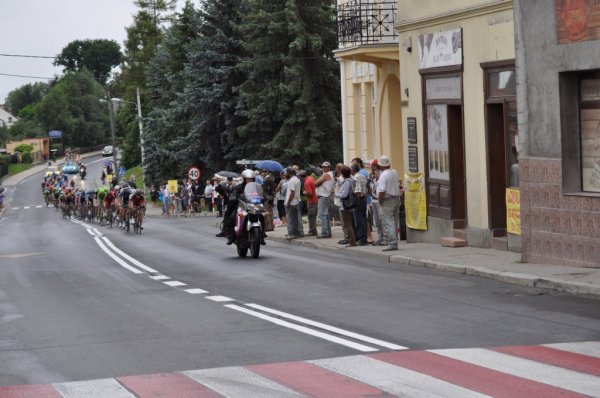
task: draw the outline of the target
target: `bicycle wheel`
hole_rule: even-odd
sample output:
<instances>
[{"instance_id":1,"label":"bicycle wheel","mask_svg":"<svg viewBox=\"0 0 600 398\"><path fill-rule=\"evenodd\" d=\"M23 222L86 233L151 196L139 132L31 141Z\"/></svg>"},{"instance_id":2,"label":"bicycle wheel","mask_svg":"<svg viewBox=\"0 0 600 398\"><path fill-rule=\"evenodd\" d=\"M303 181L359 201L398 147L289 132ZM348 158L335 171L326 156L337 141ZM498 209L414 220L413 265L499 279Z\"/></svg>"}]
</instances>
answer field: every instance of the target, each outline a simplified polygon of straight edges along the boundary
<instances>
[{"instance_id":1,"label":"bicycle wheel","mask_svg":"<svg viewBox=\"0 0 600 398\"><path fill-rule=\"evenodd\" d=\"M130 215L128 211L127 210L125 218L126 232L128 232L129 234L130 228Z\"/></svg>"}]
</instances>

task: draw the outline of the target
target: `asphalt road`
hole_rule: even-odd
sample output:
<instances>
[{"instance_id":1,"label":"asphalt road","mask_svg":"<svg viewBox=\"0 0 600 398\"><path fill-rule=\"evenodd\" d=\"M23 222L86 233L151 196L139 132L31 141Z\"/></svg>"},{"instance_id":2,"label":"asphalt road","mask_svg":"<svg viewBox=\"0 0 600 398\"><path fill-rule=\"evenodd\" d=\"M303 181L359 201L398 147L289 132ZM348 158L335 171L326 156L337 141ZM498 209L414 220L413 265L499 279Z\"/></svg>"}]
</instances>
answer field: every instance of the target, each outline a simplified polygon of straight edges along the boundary
<instances>
[{"instance_id":1,"label":"asphalt road","mask_svg":"<svg viewBox=\"0 0 600 398\"><path fill-rule=\"evenodd\" d=\"M470 276L392 265L367 258L360 258L268 241L258 260L238 258L234 247L226 246L224 239L215 238L217 218L146 219L143 235L65 220L52 208L44 208L40 190L41 176L33 176L17 187L0 226L0 385L49 383L227 366L327 358L377 351L539 344L600 340L600 312L597 300L543 294L539 291ZM95 187L100 176L101 158L87 160L89 176L85 185Z\"/></svg>"}]
</instances>

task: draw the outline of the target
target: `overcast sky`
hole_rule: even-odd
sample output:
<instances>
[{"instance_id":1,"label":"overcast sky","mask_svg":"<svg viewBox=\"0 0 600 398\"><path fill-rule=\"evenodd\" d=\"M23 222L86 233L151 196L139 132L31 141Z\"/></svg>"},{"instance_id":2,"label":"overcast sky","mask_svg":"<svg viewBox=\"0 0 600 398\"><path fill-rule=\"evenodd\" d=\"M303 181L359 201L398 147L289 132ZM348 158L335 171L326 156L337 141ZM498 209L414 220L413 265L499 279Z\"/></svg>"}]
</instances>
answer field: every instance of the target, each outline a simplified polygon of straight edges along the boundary
<instances>
[{"instance_id":1,"label":"overcast sky","mask_svg":"<svg viewBox=\"0 0 600 398\"><path fill-rule=\"evenodd\" d=\"M126 36L125 28L132 24L134 14L138 11L131 0L0 0L0 54L32 55L37 56L56 56L69 43L75 40L96 39L107 39L114 40L122 46ZM4 103L9 92L25 84L44 81L62 72L62 68L54 67L51 59L12 57L0 55L0 104ZM30 78L7 76L5 75L37 76L42 78Z\"/></svg>"}]
</instances>

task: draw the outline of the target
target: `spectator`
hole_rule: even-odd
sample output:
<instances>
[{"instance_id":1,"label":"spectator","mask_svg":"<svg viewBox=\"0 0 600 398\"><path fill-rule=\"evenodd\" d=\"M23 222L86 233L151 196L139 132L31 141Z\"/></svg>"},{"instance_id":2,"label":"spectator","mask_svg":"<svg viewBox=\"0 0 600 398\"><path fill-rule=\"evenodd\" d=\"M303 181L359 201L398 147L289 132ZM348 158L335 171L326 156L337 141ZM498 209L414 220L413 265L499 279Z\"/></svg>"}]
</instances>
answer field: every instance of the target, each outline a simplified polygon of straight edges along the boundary
<instances>
[{"instance_id":1,"label":"spectator","mask_svg":"<svg viewBox=\"0 0 600 398\"><path fill-rule=\"evenodd\" d=\"M338 196L342 203L342 219L348 234L348 247L357 246L357 240L353 226L354 222L353 220L356 207L355 193L356 185L355 180L351 176L351 169L344 165L341 169L341 173L343 180L339 191Z\"/></svg>"},{"instance_id":2,"label":"spectator","mask_svg":"<svg viewBox=\"0 0 600 398\"><path fill-rule=\"evenodd\" d=\"M321 223L321 235L317 236L317 238L331 238L331 232L329 210L333 201L333 196L335 188L335 178L333 173L331 170L331 166L330 162L326 161L321 164L321 167L323 173L315 182L315 190L318 201L318 212Z\"/></svg>"},{"instance_id":3,"label":"spectator","mask_svg":"<svg viewBox=\"0 0 600 398\"><path fill-rule=\"evenodd\" d=\"M289 239L293 239L301 237L298 221L300 218L298 214L298 205L300 197L301 184L300 181L296 175L296 171L291 168L286 168L286 175L288 179L288 184L285 202L285 207L288 220L288 234L286 237Z\"/></svg>"},{"instance_id":4,"label":"spectator","mask_svg":"<svg viewBox=\"0 0 600 398\"><path fill-rule=\"evenodd\" d=\"M208 210L209 212L213 212L213 199L214 189L213 184L211 180L207 180L204 192L204 197L208 205Z\"/></svg>"},{"instance_id":5,"label":"spectator","mask_svg":"<svg viewBox=\"0 0 600 398\"><path fill-rule=\"evenodd\" d=\"M336 165L336 175L334 193L334 203L340 215L341 223L343 234L343 239L337 242L340 244L345 245L349 243L349 234L348 227L352 228L352 225L349 226L345 223L342 210L343 210L342 200L339 197L339 193L344 180L344 178L342 174L342 170L345 166L341 163Z\"/></svg>"},{"instance_id":6,"label":"spectator","mask_svg":"<svg viewBox=\"0 0 600 398\"><path fill-rule=\"evenodd\" d=\"M277 209L278 216L281 222L281 225L286 225L287 221L286 217L285 204L285 199L287 192L287 188L288 184L287 177L285 171L281 171L281 179L278 184L276 189Z\"/></svg>"},{"instance_id":7,"label":"spectator","mask_svg":"<svg viewBox=\"0 0 600 398\"><path fill-rule=\"evenodd\" d=\"M276 187L274 177L269 173L265 173L263 178L263 182L262 187L266 202L265 203L266 215L265 219L266 227L266 231L274 231L273 216L273 207L275 200L275 193Z\"/></svg>"},{"instance_id":8,"label":"spectator","mask_svg":"<svg viewBox=\"0 0 600 398\"><path fill-rule=\"evenodd\" d=\"M367 245L367 224L366 220L367 202L367 180L364 175L360 173L360 167L357 163L351 165L351 171L352 177L355 181L355 188L354 193L357 200L357 206L353 213L354 228L356 235L358 245L363 246Z\"/></svg>"},{"instance_id":9,"label":"spectator","mask_svg":"<svg viewBox=\"0 0 600 398\"><path fill-rule=\"evenodd\" d=\"M381 222L381 210L379 204L377 186L378 181L381 170L379 168L377 159L374 159L371 164L371 174L369 184L372 198L371 207L372 225L377 228L378 239L372 244L380 246L384 244L384 237L383 230Z\"/></svg>"},{"instance_id":10,"label":"spectator","mask_svg":"<svg viewBox=\"0 0 600 398\"><path fill-rule=\"evenodd\" d=\"M384 240L387 245L383 250L385 251L398 250L397 235L397 215L399 210L400 198L400 190L398 182L398 173L393 169L391 169L390 161L387 156L383 155L379 158L378 165L382 172L377 185L379 203L382 212L381 216L384 235Z\"/></svg>"},{"instance_id":11,"label":"spectator","mask_svg":"<svg viewBox=\"0 0 600 398\"><path fill-rule=\"evenodd\" d=\"M308 232L308 236L317 236L317 232L316 221L318 210L318 198L316 194L315 181L313 177L309 175L305 170L299 170L298 175L302 180L304 188L303 192L306 196L309 229Z\"/></svg>"},{"instance_id":12,"label":"spectator","mask_svg":"<svg viewBox=\"0 0 600 398\"><path fill-rule=\"evenodd\" d=\"M157 207L158 191L156 188L157 187L153 184L150 189L150 198L155 207Z\"/></svg>"},{"instance_id":13,"label":"spectator","mask_svg":"<svg viewBox=\"0 0 600 398\"><path fill-rule=\"evenodd\" d=\"M168 190L167 185L162 185L161 189L162 193L163 201L163 210L162 215L169 215L169 201L170 195Z\"/></svg>"}]
</instances>

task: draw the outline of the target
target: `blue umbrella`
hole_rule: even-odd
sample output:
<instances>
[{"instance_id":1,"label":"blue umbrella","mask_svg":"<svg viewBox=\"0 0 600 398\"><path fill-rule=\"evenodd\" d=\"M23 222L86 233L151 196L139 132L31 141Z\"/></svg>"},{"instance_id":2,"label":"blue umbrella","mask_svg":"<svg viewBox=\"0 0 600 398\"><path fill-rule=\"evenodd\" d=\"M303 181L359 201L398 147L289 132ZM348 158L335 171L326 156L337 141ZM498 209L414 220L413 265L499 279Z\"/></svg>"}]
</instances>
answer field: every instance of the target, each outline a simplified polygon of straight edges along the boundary
<instances>
[{"instance_id":1,"label":"blue umbrella","mask_svg":"<svg viewBox=\"0 0 600 398\"><path fill-rule=\"evenodd\" d=\"M272 160L264 160L257 163L256 166L257 169L272 172L281 172L284 168L279 162Z\"/></svg>"}]
</instances>

